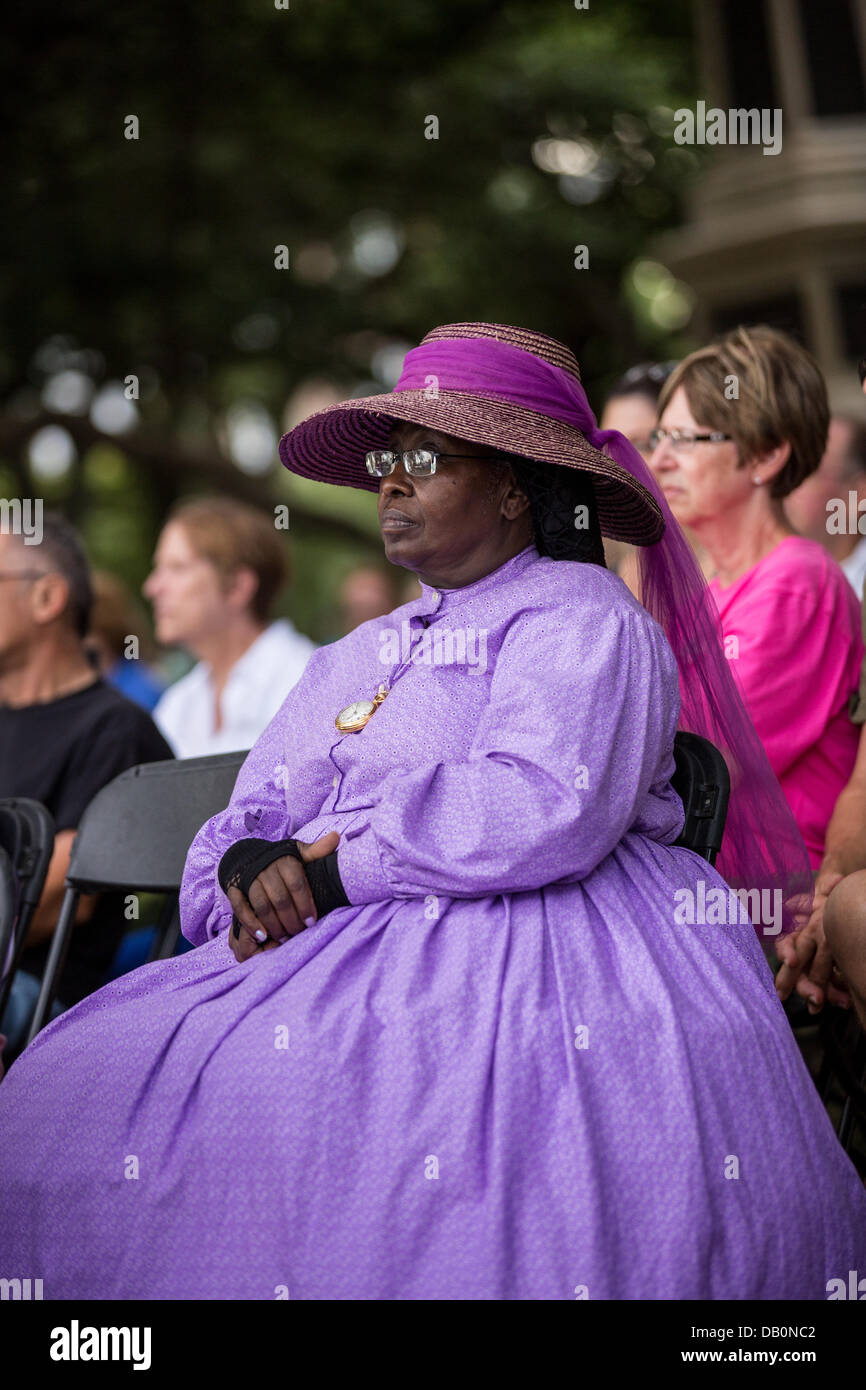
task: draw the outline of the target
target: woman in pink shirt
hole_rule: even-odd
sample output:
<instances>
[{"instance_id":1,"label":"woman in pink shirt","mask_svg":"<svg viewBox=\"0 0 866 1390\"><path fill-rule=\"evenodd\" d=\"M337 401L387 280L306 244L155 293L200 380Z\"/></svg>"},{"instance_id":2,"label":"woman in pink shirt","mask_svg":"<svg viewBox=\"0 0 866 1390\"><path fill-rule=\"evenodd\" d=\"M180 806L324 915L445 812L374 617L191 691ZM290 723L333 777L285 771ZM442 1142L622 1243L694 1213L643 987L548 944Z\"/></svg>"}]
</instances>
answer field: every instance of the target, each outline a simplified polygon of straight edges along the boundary
<instances>
[{"instance_id":1,"label":"woman in pink shirt","mask_svg":"<svg viewBox=\"0 0 866 1390\"><path fill-rule=\"evenodd\" d=\"M848 716L849 700L858 683L863 651L858 603L841 569L818 544L795 535L783 511L783 499L818 467L825 445L830 412L824 382L815 360L789 336L767 327L741 328L680 362L662 390L650 464L677 519L695 533L710 555L715 571L710 583L721 617L726 653L741 684L754 723L798 823L815 870L820 866L828 823L836 801L854 769L859 732Z\"/></svg>"}]
</instances>

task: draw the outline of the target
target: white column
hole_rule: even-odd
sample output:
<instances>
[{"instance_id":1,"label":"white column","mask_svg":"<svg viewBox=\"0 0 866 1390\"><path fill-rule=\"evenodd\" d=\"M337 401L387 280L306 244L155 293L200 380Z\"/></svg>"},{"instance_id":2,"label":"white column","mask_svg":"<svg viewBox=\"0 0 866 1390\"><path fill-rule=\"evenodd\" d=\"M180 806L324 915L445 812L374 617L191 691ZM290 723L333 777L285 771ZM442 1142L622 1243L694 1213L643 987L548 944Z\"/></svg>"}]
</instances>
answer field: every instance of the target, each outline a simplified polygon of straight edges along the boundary
<instances>
[{"instance_id":1,"label":"white column","mask_svg":"<svg viewBox=\"0 0 866 1390\"><path fill-rule=\"evenodd\" d=\"M812 97L807 53L796 0L765 0L769 40L776 80L781 97L783 113L783 133L786 126L797 125L812 115Z\"/></svg>"}]
</instances>

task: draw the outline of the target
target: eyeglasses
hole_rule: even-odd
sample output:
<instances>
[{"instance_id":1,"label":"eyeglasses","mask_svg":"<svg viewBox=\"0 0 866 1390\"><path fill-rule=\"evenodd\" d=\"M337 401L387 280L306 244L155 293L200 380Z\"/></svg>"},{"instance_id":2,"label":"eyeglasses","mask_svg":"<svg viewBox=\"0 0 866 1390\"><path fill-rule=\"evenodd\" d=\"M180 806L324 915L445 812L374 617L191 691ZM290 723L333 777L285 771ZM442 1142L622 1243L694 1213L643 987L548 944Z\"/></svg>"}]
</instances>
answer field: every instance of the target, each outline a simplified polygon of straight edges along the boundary
<instances>
[{"instance_id":1,"label":"eyeglasses","mask_svg":"<svg viewBox=\"0 0 866 1390\"><path fill-rule=\"evenodd\" d=\"M715 431L700 433L694 433L687 431L656 428L649 433L648 441L651 448L655 450L662 441L667 440L675 451L687 450L697 443L702 442L717 442L730 441L733 437L720 431Z\"/></svg>"},{"instance_id":2,"label":"eyeglasses","mask_svg":"<svg viewBox=\"0 0 866 1390\"><path fill-rule=\"evenodd\" d=\"M371 451L366 454L366 466L369 473L379 477L387 476L396 469L399 459L402 458L406 472L413 477L423 477L430 476L436 472L438 460L442 458L470 458L479 459L479 455L448 454L420 449L399 452L380 450Z\"/></svg>"}]
</instances>

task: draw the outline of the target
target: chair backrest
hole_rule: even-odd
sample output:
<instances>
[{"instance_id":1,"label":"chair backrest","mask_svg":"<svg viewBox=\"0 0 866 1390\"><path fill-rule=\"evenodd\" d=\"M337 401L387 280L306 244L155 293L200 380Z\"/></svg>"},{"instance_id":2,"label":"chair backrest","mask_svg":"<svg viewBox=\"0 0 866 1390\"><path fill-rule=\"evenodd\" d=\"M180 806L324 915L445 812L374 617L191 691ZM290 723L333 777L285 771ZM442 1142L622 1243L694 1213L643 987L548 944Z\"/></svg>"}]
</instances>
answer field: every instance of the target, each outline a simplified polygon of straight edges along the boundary
<instances>
[{"instance_id":1,"label":"chair backrest","mask_svg":"<svg viewBox=\"0 0 866 1390\"><path fill-rule=\"evenodd\" d=\"M684 827L676 844L690 849L713 864L721 847L730 792L730 776L724 757L712 743L698 735L683 731L676 734L674 744L675 772L670 781L683 803L685 815Z\"/></svg>"},{"instance_id":2,"label":"chair backrest","mask_svg":"<svg viewBox=\"0 0 866 1390\"><path fill-rule=\"evenodd\" d=\"M123 889L171 893L179 888L189 846L203 824L229 804L239 768L247 756L246 750L192 759L162 761L138 765L122 773L99 791L87 807L72 847L66 883L77 891Z\"/></svg>"},{"instance_id":3,"label":"chair backrest","mask_svg":"<svg viewBox=\"0 0 866 1390\"><path fill-rule=\"evenodd\" d=\"M138 765L122 773L98 792L86 809L73 843L63 900L26 1041L28 1045L47 1022L68 953L79 893L91 891L134 891L176 894L180 887L189 846L203 824L229 804L239 769L247 755L246 750L194 759L170 760Z\"/></svg>"},{"instance_id":4,"label":"chair backrest","mask_svg":"<svg viewBox=\"0 0 866 1390\"><path fill-rule=\"evenodd\" d=\"M16 915L16 902L17 896L15 878L10 857L6 850L0 844L0 938L11 940L11 935ZM0 950L0 977L3 973L6 949Z\"/></svg>"},{"instance_id":5,"label":"chair backrest","mask_svg":"<svg viewBox=\"0 0 866 1390\"><path fill-rule=\"evenodd\" d=\"M5 860L3 875L3 900L0 906L0 1017L2 1015L15 967L34 912L41 895L53 850L55 831L53 818L45 806L29 798L2 798L0 802L0 844ZM7 869L12 896L6 880Z\"/></svg>"},{"instance_id":6,"label":"chair backrest","mask_svg":"<svg viewBox=\"0 0 866 1390\"><path fill-rule=\"evenodd\" d=\"M55 828L53 817L43 804L30 798L13 797L0 799L0 843L9 855L18 886L20 901L25 906L35 906L41 895L54 846Z\"/></svg>"}]
</instances>

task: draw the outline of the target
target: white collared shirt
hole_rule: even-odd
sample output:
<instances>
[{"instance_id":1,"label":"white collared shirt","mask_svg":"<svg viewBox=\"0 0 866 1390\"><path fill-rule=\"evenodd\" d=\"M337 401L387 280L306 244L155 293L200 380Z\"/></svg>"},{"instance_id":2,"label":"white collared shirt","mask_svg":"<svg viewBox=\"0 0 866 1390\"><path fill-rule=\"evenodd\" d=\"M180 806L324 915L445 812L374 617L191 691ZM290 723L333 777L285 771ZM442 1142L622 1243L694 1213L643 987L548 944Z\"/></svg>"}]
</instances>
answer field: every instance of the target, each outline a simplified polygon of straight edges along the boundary
<instances>
[{"instance_id":1,"label":"white collared shirt","mask_svg":"<svg viewBox=\"0 0 866 1390\"><path fill-rule=\"evenodd\" d=\"M866 536L863 536L848 556L840 562L843 571L857 594L858 599L862 598L866 579Z\"/></svg>"},{"instance_id":2,"label":"white collared shirt","mask_svg":"<svg viewBox=\"0 0 866 1390\"><path fill-rule=\"evenodd\" d=\"M221 696L222 726L214 730L215 698L208 664L200 661L189 673L167 689L153 710L153 719L178 758L187 758L250 748L264 730L301 676L316 645L307 637L297 631L288 619L279 619L266 628L232 667Z\"/></svg>"}]
</instances>

